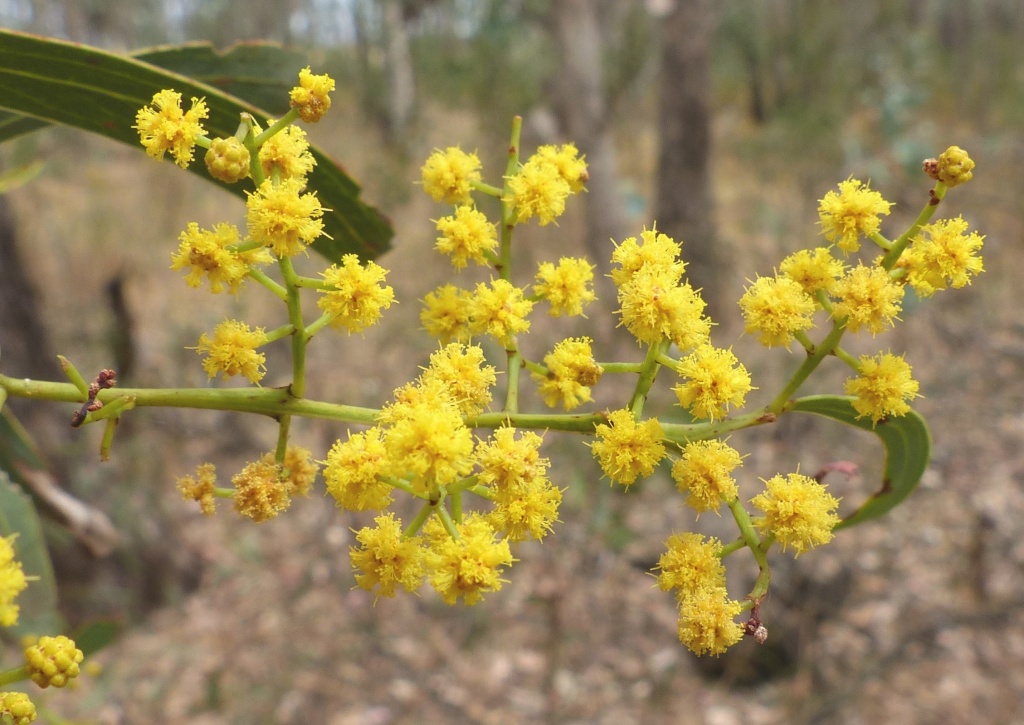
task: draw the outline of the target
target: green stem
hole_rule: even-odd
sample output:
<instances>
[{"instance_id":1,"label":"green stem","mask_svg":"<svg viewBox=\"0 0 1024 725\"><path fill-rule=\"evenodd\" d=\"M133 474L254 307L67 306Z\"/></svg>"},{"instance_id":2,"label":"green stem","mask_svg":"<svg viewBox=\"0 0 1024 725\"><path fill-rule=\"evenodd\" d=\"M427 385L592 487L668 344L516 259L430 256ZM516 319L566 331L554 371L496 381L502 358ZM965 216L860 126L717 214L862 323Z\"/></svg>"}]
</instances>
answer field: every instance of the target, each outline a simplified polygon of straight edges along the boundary
<instances>
[{"instance_id":1,"label":"green stem","mask_svg":"<svg viewBox=\"0 0 1024 725\"><path fill-rule=\"evenodd\" d=\"M286 301L288 312L289 321L294 328L292 340L292 353L293 381L291 387L294 396L302 398L305 392L305 354L307 341L305 337L305 327L302 315L299 288L296 283L296 274L290 258L282 257L279 261L279 266L287 291Z\"/></svg>"},{"instance_id":2,"label":"green stem","mask_svg":"<svg viewBox=\"0 0 1024 725\"><path fill-rule=\"evenodd\" d=\"M787 403L809 376L820 364L825 357L832 353L839 343L845 330L845 318L834 322L832 330L820 344L811 348L807 357L783 389L767 408L772 413L779 414L783 411Z\"/></svg>"},{"instance_id":3,"label":"green stem","mask_svg":"<svg viewBox=\"0 0 1024 725\"><path fill-rule=\"evenodd\" d=\"M749 514L737 498L727 504L739 528L744 543L751 551L759 567L760 573L748 597L751 602L755 601L766 593L770 582L771 572L767 557L767 548L757 533Z\"/></svg>"},{"instance_id":4,"label":"green stem","mask_svg":"<svg viewBox=\"0 0 1024 725\"><path fill-rule=\"evenodd\" d=\"M0 687L29 679L30 675L26 665L13 669L0 672Z\"/></svg>"},{"instance_id":5,"label":"green stem","mask_svg":"<svg viewBox=\"0 0 1024 725\"><path fill-rule=\"evenodd\" d=\"M299 111L295 108L291 108L283 117L272 124L264 131L255 137L255 144L258 148L271 137L283 130L294 121L299 118Z\"/></svg>"},{"instance_id":6,"label":"green stem","mask_svg":"<svg viewBox=\"0 0 1024 725\"><path fill-rule=\"evenodd\" d=\"M58 355L58 359L63 371L70 382L71 382L78 388L82 395L81 401L84 402L88 399L89 390L88 389L88 384L74 365L68 359L61 355Z\"/></svg>"},{"instance_id":7,"label":"green stem","mask_svg":"<svg viewBox=\"0 0 1024 725\"><path fill-rule=\"evenodd\" d=\"M507 363L507 381L506 398L504 407L504 411L508 413L514 413L518 412L518 398L520 374L522 367L522 357L514 340L512 342L512 349L506 349Z\"/></svg>"},{"instance_id":8,"label":"green stem","mask_svg":"<svg viewBox=\"0 0 1024 725\"><path fill-rule=\"evenodd\" d=\"M629 404L629 408L635 417L639 417L642 412L647 396L660 368L658 358L663 355L671 344L671 340L666 339L649 345L645 359L641 366L639 377L632 397Z\"/></svg>"},{"instance_id":9,"label":"green stem","mask_svg":"<svg viewBox=\"0 0 1024 725\"><path fill-rule=\"evenodd\" d=\"M643 372L643 363L607 362L598 362L604 373L610 374L621 373L632 373L634 374Z\"/></svg>"},{"instance_id":10,"label":"green stem","mask_svg":"<svg viewBox=\"0 0 1024 725\"><path fill-rule=\"evenodd\" d=\"M500 271L505 279L510 279L509 263L510 259L511 233L515 223L512 206L507 200L510 194L509 180L519 171L520 143L522 124L522 117L517 115L513 117L512 127L503 187L500 194L501 208L501 222Z\"/></svg>"},{"instance_id":11,"label":"green stem","mask_svg":"<svg viewBox=\"0 0 1024 725\"><path fill-rule=\"evenodd\" d=\"M255 268L249 268L248 276L256 281L267 289L278 298L284 301L287 301L287 289L261 271Z\"/></svg>"},{"instance_id":12,"label":"green stem","mask_svg":"<svg viewBox=\"0 0 1024 725\"><path fill-rule=\"evenodd\" d=\"M417 514L415 518L410 523L403 532L402 539L409 539L416 535L433 512L435 508L432 504L426 503Z\"/></svg>"},{"instance_id":13,"label":"green stem","mask_svg":"<svg viewBox=\"0 0 1024 725\"><path fill-rule=\"evenodd\" d=\"M941 182L937 182L930 194L930 199L911 226L893 243L891 248L882 259L881 266L887 270L891 270L898 260L914 235L918 232L923 225L927 224L934 215L947 190L946 185Z\"/></svg>"},{"instance_id":14,"label":"green stem","mask_svg":"<svg viewBox=\"0 0 1024 725\"><path fill-rule=\"evenodd\" d=\"M438 516L447 532L453 539L458 540L460 536L453 520L447 509L440 503L434 506Z\"/></svg>"},{"instance_id":15,"label":"green stem","mask_svg":"<svg viewBox=\"0 0 1024 725\"><path fill-rule=\"evenodd\" d=\"M378 409L337 404L295 397L287 389L246 387L221 389L211 388L170 388L166 389L118 388L101 390L96 398L107 404L121 397L135 397L135 407L165 407L207 409L254 413L277 417L287 414L371 425L375 423ZM81 403L80 395L74 384L13 378L0 374L0 385L8 394L18 397L58 402Z\"/></svg>"}]
</instances>

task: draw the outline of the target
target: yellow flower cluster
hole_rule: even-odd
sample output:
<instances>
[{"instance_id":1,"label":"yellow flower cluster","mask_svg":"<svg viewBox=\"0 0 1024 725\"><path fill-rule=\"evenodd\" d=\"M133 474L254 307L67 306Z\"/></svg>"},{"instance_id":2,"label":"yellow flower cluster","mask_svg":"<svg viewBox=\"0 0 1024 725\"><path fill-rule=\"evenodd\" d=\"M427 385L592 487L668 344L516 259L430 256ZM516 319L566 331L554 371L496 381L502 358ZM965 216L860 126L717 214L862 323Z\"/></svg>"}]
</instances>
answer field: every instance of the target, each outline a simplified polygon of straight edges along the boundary
<instances>
[{"instance_id":1,"label":"yellow flower cluster","mask_svg":"<svg viewBox=\"0 0 1024 725\"><path fill-rule=\"evenodd\" d=\"M538 362L521 348L536 304L546 301L551 317L580 316L594 299L594 264L574 256L539 262L531 286L512 282L512 231L535 218L541 226L554 223L588 180L587 165L573 144L544 146L520 163L516 126L506 175L499 186L484 183L479 156L451 147L431 153L421 168L422 187L435 200L455 207L435 221L435 247L458 271L472 264L490 267L491 278L466 290L447 283L425 295L420 321L441 343L418 378L398 388L381 410L351 415L367 427L333 443L322 463L327 492L342 510L373 513L373 524L359 529L349 553L358 587L388 597L429 584L443 602L474 604L502 587L517 542L547 537L557 521L564 492L552 483L538 430L550 424L592 435L591 453L606 477L627 489L668 461L675 486L696 514L728 508L738 524L741 538L726 545L691 532L670 535L658 565L657 586L677 597L679 640L696 654L720 654L744 637L739 612L750 608L752 628L769 582L766 554L774 543L797 556L832 539L839 501L817 480L797 473L773 476L748 503L762 515L748 514L735 476L743 455L715 435L772 420L793 408L792 395L822 360L839 360L857 371L844 388L857 415L877 423L908 413L919 388L904 358L888 353L856 359L838 344L845 331L880 333L898 321L907 284L922 297L968 284L982 270L982 240L961 218L931 222L928 210L904 236L890 242L880 230L893 205L865 183L851 177L821 199L817 213L827 244L791 253L771 276L756 276L739 300L746 331L768 347L803 346L808 357L775 400L757 412L736 415L755 386L731 348L713 346L705 302L686 278L681 243L653 227L615 244L611 259L620 323L647 351L643 363L598 363L590 337L563 338ZM317 278L299 276L291 261L323 235L325 210L306 182L316 163L301 128L273 122L266 133L252 122L233 139L205 139L200 122L206 106L196 99L187 114L173 91L164 91L136 119L142 142L154 157L169 151L180 165L188 165L195 145L206 146L209 172L223 181L254 180L247 199L246 236L227 223L204 230L190 223L172 259L173 269L186 271L186 284L235 293L250 279L268 289L288 306L288 324L271 332L229 319L201 337L197 348L209 377L242 375L255 385L265 376L263 346L292 335L294 352L327 326L354 334L376 323L396 300L384 267L351 253L334 260ZM216 497L231 497L236 511L258 522L271 520L310 488L319 470L308 450L286 445L288 426L284 421L277 450L245 466L232 480L233 489L217 489L213 465L205 464L178 482L182 495L212 514ZM545 405L571 411L592 400L592 388L607 374L634 374L639 378L629 402L604 412L565 415L521 413L517 389L523 369L529 372ZM329 107L333 80L302 70L286 120L317 121ZM745 604L729 598L722 558L746 546L763 571ZM931 196L933 208L948 188L970 179L974 163L954 146L928 167L938 183ZM661 368L672 370L683 422L664 422L643 409ZM499 343L507 361L505 401L499 412L489 412L498 377L477 340L483 336ZM420 503L419 513L405 525L391 508L399 491ZM320 317L307 325L298 298L303 289L315 290ZM882 250L878 259L846 261L866 239ZM490 196L502 205L493 222L476 204L477 195ZM301 354L296 353L296 381L287 389L296 398L305 398ZM812 342L816 318L831 320L831 332ZM261 268L276 260L281 282L271 280ZM62 655L54 673L70 672L72 655ZM489 437L475 438L474 428L493 428ZM466 506L470 494L484 505Z\"/></svg>"},{"instance_id":2,"label":"yellow flower cluster","mask_svg":"<svg viewBox=\"0 0 1024 725\"><path fill-rule=\"evenodd\" d=\"M181 106L181 94L171 90L162 90L155 94L151 106L146 106L138 111L134 128L138 130L141 142L148 155L158 160L162 159L165 153L170 152L176 164L186 169L194 157L194 147L204 132L201 121L209 116L209 111L203 99L193 98L190 110L184 112Z\"/></svg>"},{"instance_id":3,"label":"yellow flower cluster","mask_svg":"<svg viewBox=\"0 0 1024 725\"><path fill-rule=\"evenodd\" d=\"M658 586L664 591L675 591L679 608L678 635L681 642L696 654L720 654L743 638L743 627L733 620L743 610L739 603L730 599L726 590L725 569L720 560L721 543L716 539L705 540L699 533L684 533L671 535L666 543L668 548L659 561Z\"/></svg>"},{"instance_id":4,"label":"yellow flower cluster","mask_svg":"<svg viewBox=\"0 0 1024 725\"><path fill-rule=\"evenodd\" d=\"M655 344L667 339L685 351L708 341L711 323L703 314L705 303L690 284L681 280L686 265L678 258L682 247L669 237L652 229L641 232L641 242L632 236L616 246L611 261L620 266L610 274L617 287L622 323L641 343Z\"/></svg>"},{"instance_id":5,"label":"yellow flower cluster","mask_svg":"<svg viewBox=\"0 0 1024 725\"><path fill-rule=\"evenodd\" d=\"M260 381L265 373L265 354L257 352L258 348L267 343L267 336L262 328L251 328L245 323L235 320L226 320L215 327L212 339L204 333L200 337L197 353L207 355L203 362L203 368L211 379L221 372L228 377L240 374L251 382L256 383Z\"/></svg>"},{"instance_id":6,"label":"yellow flower cluster","mask_svg":"<svg viewBox=\"0 0 1024 725\"><path fill-rule=\"evenodd\" d=\"M766 490L751 500L754 506L764 512L764 517L756 520L755 524L760 531L773 537L785 550L792 547L796 556L830 541L833 537L833 528L841 521L835 513L839 501L829 493L825 486L802 474L790 474L784 477L778 474L765 482Z\"/></svg>"},{"instance_id":7,"label":"yellow flower cluster","mask_svg":"<svg viewBox=\"0 0 1024 725\"><path fill-rule=\"evenodd\" d=\"M55 687L60 688L65 686L81 672L79 666L84 658L82 651L77 648L74 641L63 635L54 637L46 636L40 637L36 643L28 646L24 649L25 667L30 677L40 688Z\"/></svg>"},{"instance_id":8,"label":"yellow flower cluster","mask_svg":"<svg viewBox=\"0 0 1024 725\"><path fill-rule=\"evenodd\" d=\"M614 482L628 487L638 479L649 477L667 452L663 442L663 431L659 420L655 418L640 422L629 409L620 409L607 414L608 424L599 424L595 430L596 438L590 448L605 474Z\"/></svg>"},{"instance_id":9,"label":"yellow flower cluster","mask_svg":"<svg viewBox=\"0 0 1024 725\"><path fill-rule=\"evenodd\" d=\"M532 371L531 376L537 383L541 396L548 407L554 407L561 403L566 411L572 410L591 400L591 388L598 383L603 374L603 369L594 358L592 350L592 340L588 338L568 338L557 343L553 350L544 357L544 369Z\"/></svg>"}]
</instances>

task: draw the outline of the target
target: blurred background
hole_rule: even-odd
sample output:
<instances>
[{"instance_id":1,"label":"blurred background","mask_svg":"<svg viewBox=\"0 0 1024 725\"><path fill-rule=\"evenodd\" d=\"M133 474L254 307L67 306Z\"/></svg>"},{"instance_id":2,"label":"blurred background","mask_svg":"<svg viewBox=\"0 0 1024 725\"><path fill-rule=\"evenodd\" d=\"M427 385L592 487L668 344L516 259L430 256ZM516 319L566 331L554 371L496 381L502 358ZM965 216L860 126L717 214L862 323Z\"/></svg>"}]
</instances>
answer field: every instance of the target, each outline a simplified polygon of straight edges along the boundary
<instances>
[{"instance_id":1,"label":"blurred background","mask_svg":"<svg viewBox=\"0 0 1024 725\"><path fill-rule=\"evenodd\" d=\"M566 489L560 524L544 543L521 546L505 587L474 608L448 608L430 593L380 600L354 587L347 551L365 518L336 510L321 487L278 519L258 527L224 509L209 519L178 497L174 479L210 459L226 477L273 445L276 431L268 420L211 412L146 409L123 419L110 463L98 462L99 431L67 429L68 406L36 404L15 409L45 451L60 484L110 519L112 550L48 525L64 613L72 626L105 617L121 623L121 634L75 691L39 695L46 708L80 723L695 723L1011 723L1024 708L1024 434L1020 278L1024 248L1024 6L1017 0L720 0L77 0L0 0L0 25L124 51L199 40L224 50L236 42L272 39L338 82L331 113L308 136L348 170L395 226L393 249L381 259L400 302L365 336L322 336L309 349L311 397L377 407L424 365L435 344L419 329L419 299L454 274L432 246L439 208L418 189L419 166L432 149L456 144L480 154L486 180L500 184L511 117L525 117L524 148L574 140L590 161L590 188L555 226L518 232L517 278L526 281L537 261L585 253L606 270L612 243L652 225L683 241L688 273L710 304L718 346L733 346L760 387L749 406L766 403L801 359L782 350L765 351L744 335L735 302L754 274L770 274L785 254L819 242L816 201L852 174L897 204L882 231L894 237L918 214L930 186L920 163L955 143L977 161L974 181L949 193L939 215L962 216L986 237L985 272L968 288L906 302L899 327L875 338L849 340L851 352L906 351L925 396L916 405L933 427L935 458L916 494L888 517L841 533L831 545L800 558L776 556L771 596L762 611L770 636L764 647L746 640L721 658L695 659L676 641L674 604L648 576L669 533L692 528L732 539L728 523L709 514L694 522L665 469L625 494L608 486L578 437L547 435L553 480ZM207 380L190 345L227 315L274 328L283 312L255 290L216 297L188 289L168 261L187 222L243 221L244 205L211 185L127 147L66 130L47 130L0 148L0 170L41 161L42 173L0 199L0 330L4 374L60 380L53 355L66 354L85 372L114 366L123 385L202 386ZM734 435L730 442L746 455L739 482L747 499L775 472L814 471L832 461L854 461L860 475L832 480L833 493L855 502L879 487L881 464L874 437L792 415L775 425ZM615 327L615 302L604 283L586 321L537 318L524 349L537 360L562 336L590 334L600 360L637 360L638 347ZM295 440L321 458L346 427L306 421L295 425ZM729 561L733 597L747 592L756 572L740 553ZM266 386L287 383L287 349L270 349ZM626 381L607 380L595 391L599 407L622 401ZM811 391L841 392L839 364L824 368ZM669 415L674 395L662 380L648 410ZM460 287L484 278L471 270L458 274Z\"/></svg>"}]
</instances>

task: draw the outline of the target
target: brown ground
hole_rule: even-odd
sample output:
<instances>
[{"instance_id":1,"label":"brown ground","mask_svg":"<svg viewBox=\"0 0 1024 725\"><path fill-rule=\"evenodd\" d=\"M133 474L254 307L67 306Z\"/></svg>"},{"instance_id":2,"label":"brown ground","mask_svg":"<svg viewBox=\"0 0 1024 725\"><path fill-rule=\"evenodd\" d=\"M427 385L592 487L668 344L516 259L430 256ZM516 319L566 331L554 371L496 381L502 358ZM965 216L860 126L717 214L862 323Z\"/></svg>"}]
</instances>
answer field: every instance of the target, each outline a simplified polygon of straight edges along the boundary
<instances>
[{"instance_id":1,"label":"brown ground","mask_svg":"<svg viewBox=\"0 0 1024 725\"><path fill-rule=\"evenodd\" d=\"M1014 286L1024 248L1015 191L1020 189L1021 141L964 134L939 140L977 149L977 182L951 194L948 207L988 234L985 273L970 289L948 293L905 313L900 329L863 344L864 351L906 348L925 395L918 406L934 428L935 458L918 492L887 518L843 533L830 545L798 560L776 555L772 596L763 610L770 638L763 648L748 640L724 658L698 661L676 642L674 605L647 574L667 534L693 522L662 474L629 495L614 493L599 477L580 440L548 441L555 480L567 489L561 524L543 545L523 545L505 588L474 608L448 608L429 593L379 601L353 586L346 552L361 518L340 513L318 492L275 521L258 527L225 512L203 519L172 491L174 477L213 457L226 473L272 444L274 432L268 423L209 413L142 411L117 443L113 468L99 468L92 448L76 452L83 495L109 505L137 551L120 551L118 573L98 573L89 587L64 590L71 614L106 612L131 622L119 640L96 658L103 672L85 678L77 691L39 698L56 711L89 723L322 723L332 725L423 723L669 723L714 725L788 723L1010 723L1024 707L1024 491L1024 434L1021 326ZM98 289L113 269L126 269L137 324L140 384L202 384L197 358L183 348L225 314L278 315L263 303L189 293L166 267L171 241L199 204L202 225L239 212L237 203L148 160L103 146L113 181L88 164L74 182L48 177L14 197L30 241L41 252L36 264L57 346L86 369L103 365L104 315ZM382 328L364 336L318 341L309 364L316 397L377 405L423 363L433 344L417 331L418 298L441 281L445 270L428 249L435 209L414 189L406 199L395 188L416 175L361 156L356 142L318 137L395 210L396 251L384 259L401 302ZM717 165L722 236L737 252L737 292L743 278L770 271L780 254L815 236L814 201L847 171L834 169L763 186L745 175L743 160L723 151ZM832 484L850 500L874 490L879 474L872 437L788 418L769 429L733 436L745 459L746 495L755 494L756 478L842 459L862 464L862 477ZM782 352L764 353L736 334L734 321L715 332L719 344L735 344L766 396L796 360ZM911 215L927 185L923 179L877 178L874 183ZM556 240L572 252L578 220L570 216L558 229L529 233L536 257ZM296 438L322 456L344 426L300 424ZM425 148L465 139L474 124L456 117L422 144ZM601 359L635 357L635 346L611 342ZM730 588L739 596L753 573L736 570ZM34 210L58 208L64 212L36 226ZM707 515L701 529L728 532ZM171 601L143 616L147 600ZM724 120L721 136L742 133ZM82 172L95 192L81 195ZM162 189L160 204L150 205L153 187Z\"/></svg>"}]
</instances>

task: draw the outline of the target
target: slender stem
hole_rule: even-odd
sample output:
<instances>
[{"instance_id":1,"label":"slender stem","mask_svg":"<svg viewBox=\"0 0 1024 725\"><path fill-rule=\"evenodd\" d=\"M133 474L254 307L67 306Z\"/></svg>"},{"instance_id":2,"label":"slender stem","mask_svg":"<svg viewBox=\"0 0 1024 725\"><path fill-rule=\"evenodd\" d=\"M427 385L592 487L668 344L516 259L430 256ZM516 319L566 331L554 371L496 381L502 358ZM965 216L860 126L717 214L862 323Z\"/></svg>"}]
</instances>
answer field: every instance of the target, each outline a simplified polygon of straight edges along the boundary
<instances>
[{"instance_id":1,"label":"slender stem","mask_svg":"<svg viewBox=\"0 0 1024 725\"><path fill-rule=\"evenodd\" d=\"M30 675L26 665L16 668L0 672L0 686L4 686L29 679Z\"/></svg>"},{"instance_id":2,"label":"slender stem","mask_svg":"<svg viewBox=\"0 0 1024 725\"><path fill-rule=\"evenodd\" d=\"M770 582L771 573L770 566L767 560L767 548L764 541L758 536L749 514L737 498L727 504L740 530L741 536L746 546L750 549L760 569L760 573L748 597L752 601L766 593Z\"/></svg>"},{"instance_id":3,"label":"slender stem","mask_svg":"<svg viewBox=\"0 0 1024 725\"><path fill-rule=\"evenodd\" d=\"M912 225L894 242L892 246L882 259L881 266L888 270L892 269L910 242L911 238L918 232L923 225L927 224L935 213L947 190L946 185L941 182L936 182L934 189L930 193L929 200Z\"/></svg>"},{"instance_id":4,"label":"slender stem","mask_svg":"<svg viewBox=\"0 0 1024 725\"><path fill-rule=\"evenodd\" d=\"M649 345L645 359L642 364L639 377L632 397L629 404L629 408L635 416L639 417L642 412L647 396L660 368L658 361L659 356L663 355L671 343L666 339Z\"/></svg>"},{"instance_id":5,"label":"slender stem","mask_svg":"<svg viewBox=\"0 0 1024 725\"><path fill-rule=\"evenodd\" d=\"M461 490L459 490L451 493L450 497L452 504L451 514L454 521L461 524L463 513L463 495Z\"/></svg>"},{"instance_id":6,"label":"slender stem","mask_svg":"<svg viewBox=\"0 0 1024 725\"><path fill-rule=\"evenodd\" d=\"M612 374L617 373L632 373L634 374L643 372L643 363L607 362L598 362L604 373Z\"/></svg>"},{"instance_id":7,"label":"slender stem","mask_svg":"<svg viewBox=\"0 0 1024 725\"><path fill-rule=\"evenodd\" d=\"M258 148L268 139L284 129L294 121L299 118L299 111L295 108L291 108L283 117L272 124L264 131L255 137L255 143Z\"/></svg>"},{"instance_id":8,"label":"slender stem","mask_svg":"<svg viewBox=\"0 0 1024 725\"><path fill-rule=\"evenodd\" d=\"M518 412L518 398L520 374L522 367L522 357L514 339L512 342L512 349L506 349L507 363L507 381L506 398L504 407L504 411L508 413L514 413Z\"/></svg>"},{"instance_id":9,"label":"slender stem","mask_svg":"<svg viewBox=\"0 0 1024 725\"><path fill-rule=\"evenodd\" d=\"M436 507L427 502L421 509L416 516L403 532L402 539L409 539L416 535L433 512Z\"/></svg>"},{"instance_id":10,"label":"slender stem","mask_svg":"<svg viewBox=\"0 0 1024 725\"><path fill-rule=\"evenodd\" d=\"M249 268L248 276L263 286L281 300L287 300L287 289L261 271L255 268Z\"/></svg>"},{"instance_id":11,"label":"slender stem","mask_svg":"<svg viewBox=\"0 0 1024 725\"><path fill-rule=\"evenodd\" d=\"M782 412L789 400L828 354L831 354L838 345L845 330L845 318L834 322L832 330L820 344L812 347L807 357L783 389L768 407L769 411L778 414Z\"/></svg>"},{"instance_id":12,"label":"slender stem","mask_svg":"<svg viewBox=\"0 0 1024 725\"><path fill-rule=\"evenodd\" d=\"M446 530L452 538L458 540L460 537L454 521L446 508L439 503L434 506L438 516Z\"/></svg>"}]
</instances>

